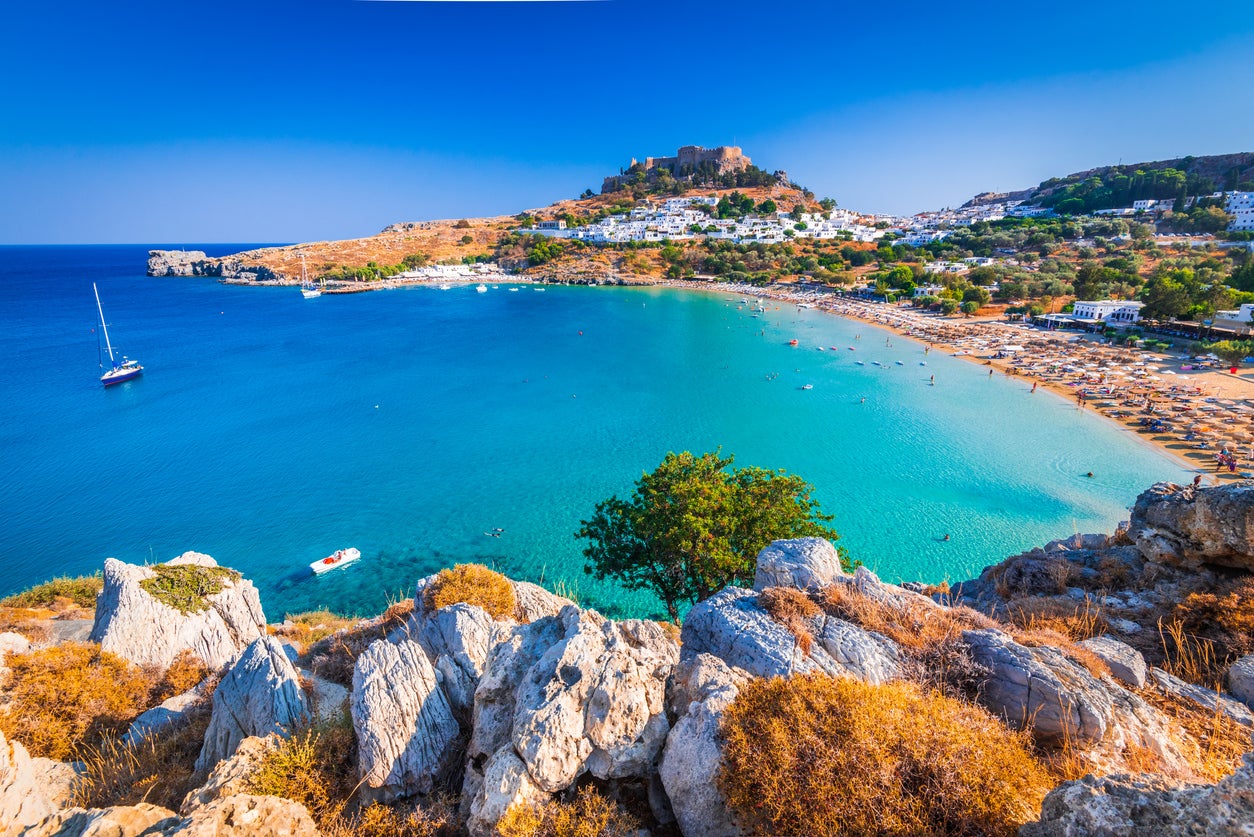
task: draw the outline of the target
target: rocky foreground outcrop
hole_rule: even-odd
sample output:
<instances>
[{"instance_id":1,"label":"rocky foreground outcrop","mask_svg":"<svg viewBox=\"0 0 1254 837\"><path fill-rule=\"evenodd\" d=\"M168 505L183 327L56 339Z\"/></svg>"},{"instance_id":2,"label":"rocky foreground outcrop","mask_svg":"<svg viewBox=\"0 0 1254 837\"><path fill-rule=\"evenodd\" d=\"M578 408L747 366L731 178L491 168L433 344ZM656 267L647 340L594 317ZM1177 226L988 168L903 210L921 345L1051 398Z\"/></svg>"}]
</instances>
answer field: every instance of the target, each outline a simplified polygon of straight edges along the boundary
<instances>
[{"instance_id":1,"label":"rocky foreground outcrop","mask_svg":"<svg viewBox=\"0 0 1254 837\"><path fill-rule=\"evenodd\" d=\"M687 837L739 836L744 830L719 790L723 717L742 690L756 680L820 672L876 684L909 679L977 701L1010 727L1028 730L1041 753L1062 755L1100 776L1063 784L1047 797L1039 822L1024 826L1024 836L1153 833L1241 834L1251 818L1254 761L1216 785L1196 782L1198 743L1175 718L1186 709L1254 730L1254 716L1245 705L1254 663L1242 660L1227 673L1230 695L1185 682L1154 663L1141 636L1157 603L1194 589L1198 578L1226 584L1254 548L1246 521L1254 496L1243 487L1197 490L1159 487L1143 496L1129 529L1114 536L1071 537L1006 561L944 598L884 582L865 567L845 574L834 546L819 539L778 540L760 553L754 588L727 588L691 608L678 638L671 627L647 620L612 620L532 585L510 582L516 605L499 617L467 600L435 608L426 594L435 577L419 581L411 615L358 646L346 703L357 742L359 800L419 800L449 788L460 788L460 813L469 835L487 837L510 808L565 798L592 780L610 796L635 799L657 827L674 828ZM202 786L188 794L179 812L149 806L72 810L49 774L73 779L72 768L36 760L0 737L0 815L34 825L31 834L315 834L310 814L294 802L249 795L248 776L309 715L313 685L278 639L264 635L254 589L241 578L214 596L207 610L186 614L157 601L139 585L147 569L109 562L96 627L100 639L140 660L166 660L188 648L222 670L197 767ZM1029 597L1077 605L1089 595L1101 596L1112 628L1082 643L996 621ZM1225 517L1217 535L1205 533L1217 514ZM1123 775L1150 763L1154 776ZM208 567L204 555L184 558ZM1115 576L1136 584L1110 585Z\"/></svg>"},{"instance_id":2,"label":"rocky foreground outcrop","mask_svg":"<svg viewBox=\"0 0 1254 837\"><path fill-rule=\"evenodd\" d=\"M249 580L225 578L220 592L207 596L201 609L183 612L144 589L142 582L155 577L157 573L152 567L132 565L110 558L104 564L104 587L99 595L90 640L100 644L102 648L140 665L169 666L181 651L190 651L213 670L224 666L249 644L264 635L266 621L256 589ZM171 566L216 568L217 564L211 557L189 551L167 563Z\"/></svg>"}]
</instances>

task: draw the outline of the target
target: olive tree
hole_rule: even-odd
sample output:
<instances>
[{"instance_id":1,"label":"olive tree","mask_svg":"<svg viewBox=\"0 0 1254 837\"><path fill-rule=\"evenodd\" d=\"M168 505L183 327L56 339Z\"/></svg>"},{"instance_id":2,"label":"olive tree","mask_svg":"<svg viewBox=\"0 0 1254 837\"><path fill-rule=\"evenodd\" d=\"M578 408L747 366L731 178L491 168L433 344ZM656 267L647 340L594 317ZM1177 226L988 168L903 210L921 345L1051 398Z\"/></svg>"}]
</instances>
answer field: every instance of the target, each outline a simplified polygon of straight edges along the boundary
<instances>
[{"instance_id":1,"label":"olive tree","mask_svg":"<svg viewBox=\"0 0 1254 837\"><path fill-rule=\"evenodd\" d=\"M730 470L734 457L721 457L717 451L698 455L669 453L653 472L642 474L631 497L625 500L615 496L597 504L593 517L582 522L576 537L587 539L585 571L600 579L613 578L631 590L650 590L663 602L671 619L678 621L681 605L697 603L729 585L751 585L759 551L776 539L815 536L838 540L837 533L823 524L831 520L810 497L813 487L798 476L755 467ZM846 551L838 547L843 567L851 568Z\"/></svg>"}]
</instances>

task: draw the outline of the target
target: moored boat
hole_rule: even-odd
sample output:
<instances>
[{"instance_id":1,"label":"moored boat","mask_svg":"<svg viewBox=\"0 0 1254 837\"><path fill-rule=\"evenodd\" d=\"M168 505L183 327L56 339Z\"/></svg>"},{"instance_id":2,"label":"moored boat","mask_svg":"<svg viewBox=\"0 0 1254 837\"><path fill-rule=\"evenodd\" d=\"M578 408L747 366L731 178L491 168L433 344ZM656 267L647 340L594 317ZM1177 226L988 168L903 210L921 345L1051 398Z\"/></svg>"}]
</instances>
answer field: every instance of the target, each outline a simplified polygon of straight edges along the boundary
<instances>
[{"instance_id":1,"label":"moored boat","mask_svg":"<svg viewBox=\"0 0 1254 837\"><path fill-rule=\"evenodd\" d=\"M121 362L116 361L111 345L96 283L93 283L93 289L97 302L102 332L107 350L111 363L111 369L104 370L103 363L103 355L101 355L100 362L102 373L100 380L105 387L136 378L142 374L144 368L135 360L130 360L124 355Z\"/></svg>"},{"instance_id":2,"label":"moored boat","mask_svg":"<svg viewBox=\"0 0 1254 837\"><path fill-rule=\"evenodd\" d=\"M361 557L360 552L357 548L339 549L327 557L311 563L310 566L314 574L320 574L356 561Z\"/></svg>"}]
</instances>

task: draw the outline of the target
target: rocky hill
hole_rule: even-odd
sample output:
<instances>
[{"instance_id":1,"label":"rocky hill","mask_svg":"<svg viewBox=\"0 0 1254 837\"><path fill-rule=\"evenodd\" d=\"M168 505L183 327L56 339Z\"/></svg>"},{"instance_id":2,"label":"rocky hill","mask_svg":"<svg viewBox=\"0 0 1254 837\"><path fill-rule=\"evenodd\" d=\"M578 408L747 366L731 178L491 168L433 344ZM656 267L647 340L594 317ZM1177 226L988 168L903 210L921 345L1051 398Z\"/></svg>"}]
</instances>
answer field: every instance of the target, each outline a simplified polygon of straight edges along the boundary
<instances>
[{"instance_id":1,"label":"rocky hill","mask_svg":"<svg viewBox=\"0 0 1254 837\"><path fill-rule=\"evenodd\" d=\"M963 206L974 206L1013 200L1022 200L1049 206L1066 196L1069 190L1090 182L1099 182L1114 192L1111 197L1120 199L1105 203L1130 205L1131 200L1142 198L1169 198L1206 195L1216 191L1245 190L1254 189L1254 153L1247 152L1225 155L1193 156L1164 160L1125 164L1108 165L1049 179L1032 188L1010 192L989 192L978 194ZM1142 187L1147 192L1133 194L1137 179L1150 181L1159 173L1179 173L1161 184L1147 183ZM1109 208L1095 204L1087 209Z\"/></svg>"},{"instance_id":2,"label":"rocky hill","mask_svg":"<svg viewBox=\"0 0 1254 837\"><path fill-rule=\"evenodd\" d=\"M759 555L753 588L727 588L693 607L680 628L644 620L613 621L536 586L467 565L419 580L414 597L373 620L267 625L250 582L196 552L152 568L107 561L87 644L9 613L38 595L7 603L0 616L25 632L0 634L0 835L201 835L564 834L560 822L585 822L583 834L922 833L1055 835L1244 834L1254 819L1254 623L1254 484L1202 489L1161 484L1140 496L1128 525L1112 536L1076 536L1007 560L954 589L887 585L863 567L847 575L832 544L817 538L775 542ZM125 703L117 695L132 681L157 684Z\"/></svg>"}]
</instances>

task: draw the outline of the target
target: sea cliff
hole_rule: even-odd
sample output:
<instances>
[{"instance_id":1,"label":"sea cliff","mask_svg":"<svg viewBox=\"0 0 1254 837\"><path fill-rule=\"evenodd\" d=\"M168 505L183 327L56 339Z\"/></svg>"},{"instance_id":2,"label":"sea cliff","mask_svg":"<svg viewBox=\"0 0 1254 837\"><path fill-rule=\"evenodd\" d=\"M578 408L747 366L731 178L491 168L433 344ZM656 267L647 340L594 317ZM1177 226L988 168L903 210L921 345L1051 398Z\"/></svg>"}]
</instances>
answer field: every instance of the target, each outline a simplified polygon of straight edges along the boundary
<instances>
[{"instance_id":1,"label":"sea cliff","mask_svg":"<svg viewBox=\"0 0 1254 837\"><path fill-rule=\"evenodd\" d=\"M413 595L372 620L303 615L268 625L252 583L197 552L151 568L108 560L90 613L61 594L31 594L2 608L11 631L0 636L0 834L567 834L561 823L583 822L586 834L939 833L1042 835L1164 833L1238 834L1254 820L1254 712L1254 485L1242 482L1211 489L1160 484L1141 495L1127 524L1111 535L1073 536L1008 559L960 586L887 585L864 567L846 574L833 545L816 537L774 542L759 555L753 587L724 589L694 606L679 626L634 619L614 621L553 592L470 565L420 579ZM57 697L35 700L53 668Z\"/></svg>"}]
</instances>

